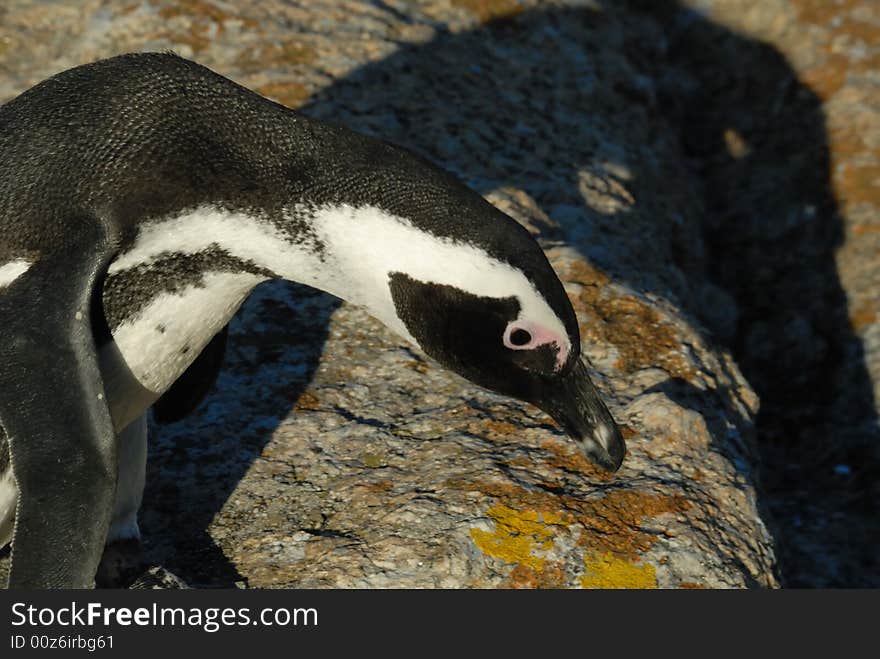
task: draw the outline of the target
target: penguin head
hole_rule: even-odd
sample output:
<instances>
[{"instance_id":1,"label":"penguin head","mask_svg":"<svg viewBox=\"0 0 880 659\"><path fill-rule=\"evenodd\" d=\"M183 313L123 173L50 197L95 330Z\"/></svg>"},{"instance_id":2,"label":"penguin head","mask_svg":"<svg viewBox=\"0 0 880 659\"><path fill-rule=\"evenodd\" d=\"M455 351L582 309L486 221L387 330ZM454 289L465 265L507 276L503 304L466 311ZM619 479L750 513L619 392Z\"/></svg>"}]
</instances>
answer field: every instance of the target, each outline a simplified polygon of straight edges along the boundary
<instances>
[{"instance_id":1,"label":"penguin head","mask_svg":"<svg viewBox=\"0 0 880 659\"><path fill-rule=\"evenodd\" d=\"M610 471L618 470L625 453L625 444L611 415L596 391L580 353L579 338L570 303L554 305L540 293L541 286L522 287L525 276L510 276L510 289L505 293L485 296L483 286L457 286L418 279L404 272L392 272L389 276L389 286L397 314L411 336L426 353L447 368L484 388L532 403L552 416L580 446L585 455L601 468ZM553 289L562 287L548 263L541 283Z\"/></svg>"},{"instance_id":2,"label":"penguin head","mask_svg":"<svg viewBox=\"0 0 880 659\"><path fill-rule=\"evenodd\" d=\"M449 174L418 161L408 161L374 188L373 200L380 199L386 221L351 221L344 232L359 260L368 262L374 249L383 251L381 277L390 297L383 305L372 303L373 313L448 369L485 388L532 403L549 414L579 444L584 454L600 468L616 472L625 456L625 445L617 426L592 383L580 349L579 330L575 313L560 281L538 244L526 229ZM365 226L373 227L369 235L356 235Z\"/></svg>"},{"instance_id":3,"label":"penguin head","mask_svg":"<svg viewBox=\"0 0 880 659\"><path fill-rule=\"evenodd\" d=\"M581 355L579 331L575 313L560 281L541 249L525 228L447 172L401 147L344 132L332 153L345 155L328 164L321 180L333 183L309 189L309 203L287 215L306 218L322 251L321 272L343 272L344 276L317 282L320 287L361 306L448 369L489 390L532 403L550 414L579 445L586 456L604 470L617 471L625 455L625 444L612 417L593 385Z\"/></svg>"}]
</instances>

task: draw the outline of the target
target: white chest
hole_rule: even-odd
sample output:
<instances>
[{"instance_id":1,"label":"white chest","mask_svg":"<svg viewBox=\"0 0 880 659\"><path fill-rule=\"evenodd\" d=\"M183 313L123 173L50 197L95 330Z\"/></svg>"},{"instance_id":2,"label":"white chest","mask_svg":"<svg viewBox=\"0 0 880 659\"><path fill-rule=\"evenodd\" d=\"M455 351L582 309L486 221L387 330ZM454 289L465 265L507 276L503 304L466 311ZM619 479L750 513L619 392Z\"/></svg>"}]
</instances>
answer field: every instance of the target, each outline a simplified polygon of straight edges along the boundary
<instances>
[{"instance_id":1,"label":"white chest","mask_svg":"<svg viewBox=\"0 0 880 659\"><path fill-rule=\"evenodd\" d=\"M127 319L113 331L113 342L103 348L100 355L101 368L115 426L121 428L144 412L184 371L214 336L227 324L255 285L263 281L263 277L247 273L210 272L205 274L200 282L173 292L161 292L132 317Z\"/></svg>"}]
</instances>

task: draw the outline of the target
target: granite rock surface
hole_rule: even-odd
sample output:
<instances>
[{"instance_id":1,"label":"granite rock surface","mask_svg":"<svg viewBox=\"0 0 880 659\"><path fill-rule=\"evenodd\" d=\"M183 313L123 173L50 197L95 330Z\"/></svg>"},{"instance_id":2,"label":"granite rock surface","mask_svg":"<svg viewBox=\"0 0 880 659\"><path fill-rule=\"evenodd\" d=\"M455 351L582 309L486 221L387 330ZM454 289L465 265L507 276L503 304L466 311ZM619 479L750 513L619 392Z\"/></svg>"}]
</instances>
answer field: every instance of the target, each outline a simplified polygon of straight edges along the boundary
<instances>
[{"instance_id":1,"label":"granite rock surface","mask_svg":"<svg viewBox=\"0 0 880 659\"><path fill-rule=\"evenodd\" d=\"M60 69L126 51L172 49L293 108L412 148L454 172L527 227L542 244L574 302L595 381L626 436L630 454L613 478L595 471L543 412L476 388L417 353L361 310L294 283L260 286L232 323L227 365L201 410L181 423L153 428L146 499L141 517L146 557L197 587L774 587L780 579L767 505L759 482L759 399L736 365L776 349L777 321L762 329L747 301L761 285L734 287L736 258L721 258L725 223L738 222L730 251L745 248L739 229L763 235L760 192L780 190L773 170L792 150L770 141L768 171L742 166L763 136L695 120L707 82L681 51L694 40L715 36L718 49L754 46L778 33L743 34L765 21L735 7L739 3L519 2L513 0L242 2L211 0L118 2L9 0L0 9L0 99L7 99ZM846 363L877 383L876 244L876 216L859 204L877 202L870 173L877 145L867 145L833 183L856 186L846 230L865 239L851 249L865 267L834 266L847 247L815 256L839 287L859 292L849 349L870 346ZM779 202L767 216L799 227L826 212L825 206ZM789 81L780 94L810 90L774 46L765 46ZM736 83L736 57L722 51L713 62ZM792 345L811 333L813 311L794 323ZM778 1L774 16L799 17L802 3ZM875 121L870 102L854 93L838 103L862 103L864 122ZM730 84L733 91L772 104L774 96ZM867 140L841 119L840 140ZM872 401L862 386L864 425L869 430ZM833 123L836 94L814 101L828 110ZM824 135L824 125L807 123L803 136ZM798 72L827 64L794 62ZM796 364L813 346L786 356ZM724 187L735 173L740 188Z\"/></svg>"}]
</instances>

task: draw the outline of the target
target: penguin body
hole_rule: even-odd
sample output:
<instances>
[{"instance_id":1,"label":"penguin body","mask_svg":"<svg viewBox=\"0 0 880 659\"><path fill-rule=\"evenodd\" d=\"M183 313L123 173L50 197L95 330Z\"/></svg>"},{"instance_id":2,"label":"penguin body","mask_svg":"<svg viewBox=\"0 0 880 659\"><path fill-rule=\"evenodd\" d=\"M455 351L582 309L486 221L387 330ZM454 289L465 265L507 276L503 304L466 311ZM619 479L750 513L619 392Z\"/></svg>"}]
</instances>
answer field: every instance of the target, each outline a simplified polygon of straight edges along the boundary
<instances>
[{"instance_id":1,"label":"penguin body","mask_svg":"<svg viewBox=\"0 0 880 659\"><path fill-rule=\"evenodd\" d=\"M157 417L178 418L196 404L218 371L227 323L256 284L276 277L306 283L361 306L445 366L483 386L539 405L558 420L600 466L616 470L625 451L615 424L593 388L579 354L578 328L571 305L541 250L524 229L445 172L401 148L305 118L194 63L167 53L119 56L63 72L0 107L0 325L10 328L0 338L0 541L9 541L11 519L15 519L10 585L24 587L90 586L105 540L135 536L145 454L145 412L156 403Z\"/></svg>"}]
</instances>

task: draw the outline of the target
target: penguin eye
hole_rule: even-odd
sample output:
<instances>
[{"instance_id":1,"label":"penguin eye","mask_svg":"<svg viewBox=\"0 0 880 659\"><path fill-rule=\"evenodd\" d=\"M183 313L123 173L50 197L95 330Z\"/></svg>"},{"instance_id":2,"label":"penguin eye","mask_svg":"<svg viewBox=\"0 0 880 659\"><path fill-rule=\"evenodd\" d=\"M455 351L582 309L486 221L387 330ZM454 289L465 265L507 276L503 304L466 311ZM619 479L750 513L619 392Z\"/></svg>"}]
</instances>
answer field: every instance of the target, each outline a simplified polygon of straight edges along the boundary
<instances>
[{"instance_id":1,"label":"penguin eye","mask_svg":"<svg viewBox=\"0 0 880 659\"><path fill-rule=\"evenodd\" d=\"M510 335L510 343L517 347L521 347L527 345L532 339L531 333L523 329L515 329Z\"/></svg>"},{"instance_id":2,"label":"penguin eye","mask_svg":"<svg viewBox=\"0 0 880 659\"><path fill-rule=\"evenodd\" d=\"M527 321L515 321L507 325L503 339L504 346L513 350L527 350L538 346L535 335L535 330Z\"/></svg>"},{"instance_id":3,"label":"penguin eye","mask_svg":"<svg viewBox=\"0 0 880 659\"><path fill-rule=\"evenodd\" d=\"M525 319L516 319L506 326L503 337L503 344L508 349L516 351L533 351L546 353L545 357L549 357L553 360L552 369L558 372L565 364L569 355L570 345L564 338L536 323ZM549 348L549 351L539 351L538 348ZM520 361L524 356L517 357Z\"/></svg>"}]
</instances>

